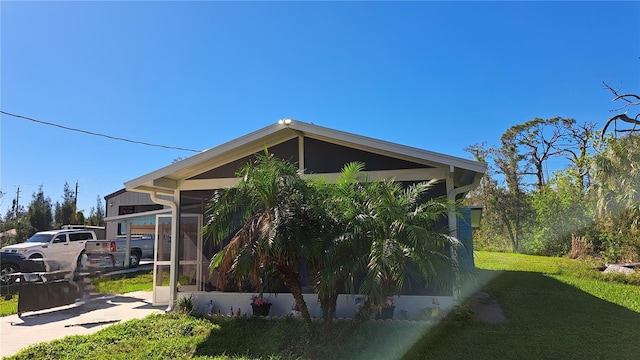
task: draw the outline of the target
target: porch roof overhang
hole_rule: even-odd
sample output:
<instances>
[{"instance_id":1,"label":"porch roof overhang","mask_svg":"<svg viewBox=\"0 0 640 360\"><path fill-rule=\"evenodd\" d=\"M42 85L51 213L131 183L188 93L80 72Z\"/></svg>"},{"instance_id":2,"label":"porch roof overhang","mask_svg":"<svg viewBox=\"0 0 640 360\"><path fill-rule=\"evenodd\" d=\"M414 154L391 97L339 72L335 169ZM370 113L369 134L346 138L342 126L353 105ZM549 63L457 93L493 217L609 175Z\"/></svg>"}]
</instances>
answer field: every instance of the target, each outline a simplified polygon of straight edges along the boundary
<instances>
[{"instance_id":1,"label":"porch roof overhang","mask_svg":"<svg viewBox=\"0 0 640 360\"><path fill-rule=\"evenodd\" d=\"M239 180L234 178L208 179L189 179L197 175L241 158L263 151L266 146L274 146L298 137L310 138L421 164L428 166L428 169L422 169L422 173L434 178L443 179L449 174L455 178L455 187L462 187L477 183L486 170L486 165L478 162L421 149L327 128L299 121L286 119L236 139L204 151L188 158L129 181L124 184L127 191L143 192L162 195L174 195L176 190L202 190L232 186ZM393 176L400 180L418 180L410 170L376 171L376 177L386 177ZM331 178L333 174L323 174Z\"/></svg>"},{"instance_id":2,"label":"porch roof overhang","mask_svg":"<svg viewBox=\"0 0 640 360\"><path fill-rule=\"evenodd\" d=\"M169 209L159 209L161 210L146 211L137 213L122 215L113 216L104 218L104 222L126 222L145 217L149 216L153 216L161 214L170 214L171 210Z\"/></svg>"}]
</instances>

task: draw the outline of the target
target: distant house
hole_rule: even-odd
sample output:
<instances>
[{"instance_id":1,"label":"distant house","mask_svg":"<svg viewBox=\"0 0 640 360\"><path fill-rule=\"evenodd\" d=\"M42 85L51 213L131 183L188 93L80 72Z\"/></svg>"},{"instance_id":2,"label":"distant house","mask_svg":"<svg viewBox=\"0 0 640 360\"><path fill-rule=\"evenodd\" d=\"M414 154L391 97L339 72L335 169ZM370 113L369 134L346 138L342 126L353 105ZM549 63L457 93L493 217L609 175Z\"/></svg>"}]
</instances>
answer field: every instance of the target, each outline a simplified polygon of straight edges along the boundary
<instances>
[{"instance_id":1,"label":"distant house","mask_svg":"<svg viewBox=\"0 0 640 360\"><path fill-rule=\"evenodd\" d=\"M484 164L452 156L357 135L302 122L286 119L173 164L126 182L125 189L107 196L107 219L119 225L107 228L109 235L126 231L123 227L125 222L132 222L131 231L151 231L150 221L134 220L138 216L155 220L153 231L156 235L156 258L154 264L154 304L173 304L180 296L191 295L196 301L197 306L203 306L211 300L225 313L232 307L248 312L250 294L226 293L212 290L208 267L210 258L217 249L201 235L206 205L215 190L235 185L239 180L234 176L237 170L267 148L271 154L295 164L306 174L320 174L329 179L334 178L346 163L357 161L366 163L365 171L371 179L394 178L398 181L409 183L434 179L442 180L431 190L432 197L445 196L452 200L460 199L477 186L486 169ZM435 300L424 296L404 296L395 303L409 314L414 314ZM279 294L277 303L271 308L273 313L286 313L292 301L288 294ZM337 312L338 316L348 316L352 313L353 299L344 296L340 301ZM452 212L447 221L453 236L458 236L458 228L464 226ZM444 307L453 304L453 296L440 296L437 300ZM304 294L312 312L317 311L313 294Z\"/></svg>"},{"instance_id":2,"label":"distant house","mask_svg":"<svg viewBox=\"0 0 640 360\"><path fill-rule=\"evenodd\" d=\"M12 238L16 236L17 234L17 233L16 229L10 229L3 232L0 232L0 239L3 238L7 237Z\"/></svg>"},{"instance_id":3,"label":"distant house","mask_svg":"<svg viewBox=\"0 0 640 360\"><path fill-rule=\"evenodd\" d=\"M117 236L126 234L126 228L127 224L131 224L130 233L134 235L151 235L155 234L156 215L161 214L168 214L170 210L169 207L154 203L151 199L150 195L146 193L132 192L122 189L106 196L105 195L106 210L105 214L106 228L106 239L115 239Z\"/></svg>"}]
</instances>

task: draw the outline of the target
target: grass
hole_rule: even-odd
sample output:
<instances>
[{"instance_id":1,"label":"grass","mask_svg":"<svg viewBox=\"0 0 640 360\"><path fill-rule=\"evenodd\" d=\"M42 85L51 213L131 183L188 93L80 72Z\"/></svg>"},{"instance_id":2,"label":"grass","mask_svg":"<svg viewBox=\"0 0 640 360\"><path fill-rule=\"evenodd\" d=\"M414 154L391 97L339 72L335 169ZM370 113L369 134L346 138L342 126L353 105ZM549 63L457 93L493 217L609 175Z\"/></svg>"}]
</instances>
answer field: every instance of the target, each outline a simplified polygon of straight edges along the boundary
<instances>
[{"instance_id":1,"label":"grass","mask_svg":"<svg viewBox=\"0 0 640 360\"><path fill-rule=\"evenodd\" d=\"M217 316L210 319L191 316L177 312L155 315L110 326L90 336L72 336L46 343L37 344L22 351L9 359L32 359L36 358L59 359L148 359L336 359L388 359L397 358L410 349L416 339L427 330L425 324L377 322L368 323L359 331L348 336L346 341L335 341L337 334L347 333L350 322L343 321L336 324L333 336L314 339L314 345L306 348L304 340L304 327L301 321L291 318L270 319L250 317L237 317ZM322 324L317 323L318 332Z\"/></svg>"},{"instance_id":2,"label":"grass","mask_svg":"<svg viewBox=\"0 0 640 360\"><path fill-rule=\"evenodd\" d=\"M488 324L478 321L468 307L462 306L437 325L429 326L423 323L391 322L367 322L356 331L349 330L350 321L337 321L333 332L316 337L309 345L304 342L302 322L292 319L267 320L262 318L228 317L200 318L180 313L163 314L113 325L90 336L76 336L30 347L17 354L13 359L48 358L80 359L84 358L103 359L189 358L202 359L491 359L640 359L640 289L635 280L606 275L591 269L593 265L573 260L502 253L477 252L478 277L487 281L483 288L499 301L509 320L501 324ZM125 278L123 282L137 282L136 278Z\"/></svg>"},{"instance_id":3,"label":"grass","mask_svg":"<svg viewBox=\"0 0 640 360\"><path fill-rule=\"evenodd\" d=\"M116 276L108 277L100 277L93 280L92 283L95 287L95 291L102 293L110 293L121 294L138 291L153 291L153 271L145 271L143 272L138 272L128 273Z\"/></svg>"},{"instance_id":4,"label":"grass","mask_svg":"<svg viewBox=\"0 0 640 360\"><path fill-rule=\"evenodd\" d=\"M0 316L12 315L17 313L18 301L18 297L15 295L10 298L12 299L7 299L3 296L0 300Z\"/></svg>"},{"instance_id":5,"label":"grass","mask_svg":"<svg viewBox=\"0 0 640 360\"><path fill-rule=\"evenodd\" d=\"M406 359L485 359L489 358L508 359L605 359L613 356L617 359L640 359L640 307L638 303L640 295L640 286L615 282L607 276L590 269L590 265L574 260L541 257L524 255L478 252L476 260L480 276L490 281L483 288L497 298L510 321L503 324L487 324L476 321L446 322L440 324L407 354ZM463 343L466 350L450 351Z\"/></svg>"}]
</instances>

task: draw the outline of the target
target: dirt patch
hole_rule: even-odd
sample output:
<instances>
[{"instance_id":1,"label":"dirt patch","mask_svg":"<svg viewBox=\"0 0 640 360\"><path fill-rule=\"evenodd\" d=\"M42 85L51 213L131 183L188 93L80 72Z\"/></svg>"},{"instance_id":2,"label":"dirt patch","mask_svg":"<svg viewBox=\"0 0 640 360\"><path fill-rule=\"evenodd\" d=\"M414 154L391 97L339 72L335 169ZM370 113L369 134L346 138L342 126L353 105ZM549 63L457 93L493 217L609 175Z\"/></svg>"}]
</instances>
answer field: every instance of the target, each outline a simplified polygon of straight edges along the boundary
<instances>
[{"instance_id":1,"label":"dirt patch","mask_svg":"<svg viewBox=\"0 0 640 360\"><path fill-rule=\"evenodd\" d=\"M497 324L507 322L508 320L500 305L494 297L483 291L478 291L470 296L471 303L471 307L481 321L492 324Z\"/></svg>"}]
</instances>

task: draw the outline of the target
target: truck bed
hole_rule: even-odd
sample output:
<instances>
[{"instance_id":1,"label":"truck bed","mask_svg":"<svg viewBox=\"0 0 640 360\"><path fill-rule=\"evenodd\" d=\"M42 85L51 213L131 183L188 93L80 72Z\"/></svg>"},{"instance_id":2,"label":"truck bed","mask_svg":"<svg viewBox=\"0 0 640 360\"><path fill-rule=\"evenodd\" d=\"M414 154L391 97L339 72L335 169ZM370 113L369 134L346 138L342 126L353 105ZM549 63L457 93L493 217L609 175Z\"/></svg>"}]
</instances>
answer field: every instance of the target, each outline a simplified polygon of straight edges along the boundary
<instances>
[{"instance_id":1,"label":"truck bed","mask_svg":"<svg viewBox=\"0 0 640 360\"><path fill-rule=\"evenodd\" d=\"M117 268L124 267L126 252L126 239L120 238L111 240L96 240L88 241L85 245L85 252L87 257L85 266L89 268ZM152 236L137 236L131 238L130 251L130 267L137 267L141 258L153 259L155 241Z\"/></svg>"}]
</instances>

